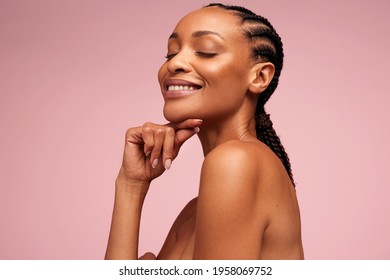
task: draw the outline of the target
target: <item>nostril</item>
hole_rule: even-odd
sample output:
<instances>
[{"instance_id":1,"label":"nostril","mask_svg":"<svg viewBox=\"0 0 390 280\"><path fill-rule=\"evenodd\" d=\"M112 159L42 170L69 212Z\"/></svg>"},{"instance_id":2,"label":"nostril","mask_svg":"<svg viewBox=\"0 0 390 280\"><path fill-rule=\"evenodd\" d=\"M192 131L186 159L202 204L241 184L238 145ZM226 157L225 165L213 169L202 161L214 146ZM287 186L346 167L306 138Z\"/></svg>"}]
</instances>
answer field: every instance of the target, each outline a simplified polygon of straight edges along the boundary
<instances>
[{"instance_id":1,"label":"nostril","mask_svg":"<svg viewBox=\"0 0 390 280\"><path fill-rule=\"evenodd\" d=\"M171 73L185 73L191 71L191 67L187 60L181 55L176 54L172 59L168 60L167 64L168 70Z\"/></svg>"},{"instance_id":2,"label":"nostril","mask_svg":"<svg viewBox=\"0 0 390 280\"><path fill-rule=\"evenodd\" d=\"M177 73L184 72L186 71L182 68L179 68L175 69L176 74Z\"/></svg>"}]
</instances>

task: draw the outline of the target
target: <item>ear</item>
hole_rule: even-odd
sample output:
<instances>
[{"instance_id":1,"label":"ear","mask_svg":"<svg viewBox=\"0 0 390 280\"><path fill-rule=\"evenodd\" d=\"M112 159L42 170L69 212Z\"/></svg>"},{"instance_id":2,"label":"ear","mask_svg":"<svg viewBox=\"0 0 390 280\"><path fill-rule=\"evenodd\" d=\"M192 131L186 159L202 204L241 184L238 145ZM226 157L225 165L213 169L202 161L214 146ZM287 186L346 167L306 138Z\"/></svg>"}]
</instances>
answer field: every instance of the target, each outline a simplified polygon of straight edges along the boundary
<instances>
[{"instance_id":1,"label":"ear","mask_svg":"<svg viewBox=\"0 0 390 280\"><path fill-rule=\"evenodd\" d=\"M252 93L259 94L265 90L267 88L273 77L275 72L275 68L272 62L262 62L261 63L257 63L252 67L250 75L249 85L249 89Z\"/></svg>"}]
</instances>

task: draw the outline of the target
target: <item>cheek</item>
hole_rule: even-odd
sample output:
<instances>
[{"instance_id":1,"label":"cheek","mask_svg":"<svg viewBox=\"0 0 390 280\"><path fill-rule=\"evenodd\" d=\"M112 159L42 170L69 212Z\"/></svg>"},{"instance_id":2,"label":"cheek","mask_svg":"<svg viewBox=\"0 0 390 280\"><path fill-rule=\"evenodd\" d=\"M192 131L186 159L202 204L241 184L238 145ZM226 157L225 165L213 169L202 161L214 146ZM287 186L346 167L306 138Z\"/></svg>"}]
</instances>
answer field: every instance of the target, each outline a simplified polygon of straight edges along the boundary
<instances>
[{"instance_id":1,"label":"cheek","mask_svg":"<svg viewBox=\"0 0 390 280\"><path fill-rule=\"evenodd\" d=\"M223 56L220 60L215 62L204 65L199 70L200 74L210 83L210 86L226 89L227 88L235 89L242 88L246 85L246 74L247 70L237 57L227 56Z\"/></svg>"},{"instance_id":2,"label":"cheek","mask_svg":"<svg viewBox=\"0 0 390 280\"><path fill-rule=\"evenodd\" d=\"M225 76L229 74L230 71L232 66L231 63L221 60L220 62L206 63L202 64L202 68L199 68L200 75L211 81L212 80L220 80L224 79Z\"/></svg>"},{"instance_id":3,"label":"cheek","mask_svg":"<svg viewBox=\"0 0 390 280\"><path fill-rule=\"evenodd\" d=\"M246 81L244 73L241 71L237 71L233 67L229 67L227 71L216 71L215 73L209 81L210 89L213 93L214 98L219 98L223 97L227 102L235 102L243 97L247 91L248 87Z\"/></svg>"}]
</instances>

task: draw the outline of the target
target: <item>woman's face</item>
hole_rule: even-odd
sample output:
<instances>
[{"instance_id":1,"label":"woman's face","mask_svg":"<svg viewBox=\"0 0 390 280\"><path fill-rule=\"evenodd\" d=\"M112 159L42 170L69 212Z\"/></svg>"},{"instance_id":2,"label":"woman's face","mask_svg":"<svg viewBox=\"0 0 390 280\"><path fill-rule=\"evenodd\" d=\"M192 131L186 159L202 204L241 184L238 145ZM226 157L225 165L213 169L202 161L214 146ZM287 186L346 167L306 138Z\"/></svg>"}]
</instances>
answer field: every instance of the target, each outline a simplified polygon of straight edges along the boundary
<instances>
[{"instance_id":1,"label":"woman's face","mask_svg":"<svg viewBox=\"0 0 390 280\"><path fill-rule=\"evenodd\" d=\"M238 110L243 103L248 90L250 70L254 63L250 57L250 48L240 28L240 19L229 12L216 7L210 7L195 11L187 15L179 22L168 41L167 61L160 68L158 77L165 103L164 108L164 115L170 122L178 122L190 118L199 118L205 120L218 121L218 119L225 119Z\"/></svg>"}]
</instances>

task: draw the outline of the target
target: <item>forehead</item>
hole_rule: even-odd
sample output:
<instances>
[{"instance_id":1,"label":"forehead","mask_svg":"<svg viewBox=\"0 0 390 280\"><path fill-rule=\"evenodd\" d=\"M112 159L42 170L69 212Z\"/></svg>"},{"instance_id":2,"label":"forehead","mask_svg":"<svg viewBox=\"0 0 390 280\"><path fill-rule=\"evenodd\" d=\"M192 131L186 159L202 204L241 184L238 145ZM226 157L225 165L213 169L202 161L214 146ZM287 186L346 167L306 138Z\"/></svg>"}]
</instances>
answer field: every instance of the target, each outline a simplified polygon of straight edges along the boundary
<instances>
[{"instance_id":1,"label":"forehead","mask_svg":"<svg viewBox=\"0 0 390 280\"><path fill-rule=\"evenodd\" d=\"M217 7L207 7L196 10L188 14L180 20L175 28L174 32L178 33L179 37L183 37L188 34L198 31L202 30L216 32L223 36L224 38L235 37L241 37L242 35L240 25L240 18L236 16L231 12Z\"/></svg>"}]
</instances>

